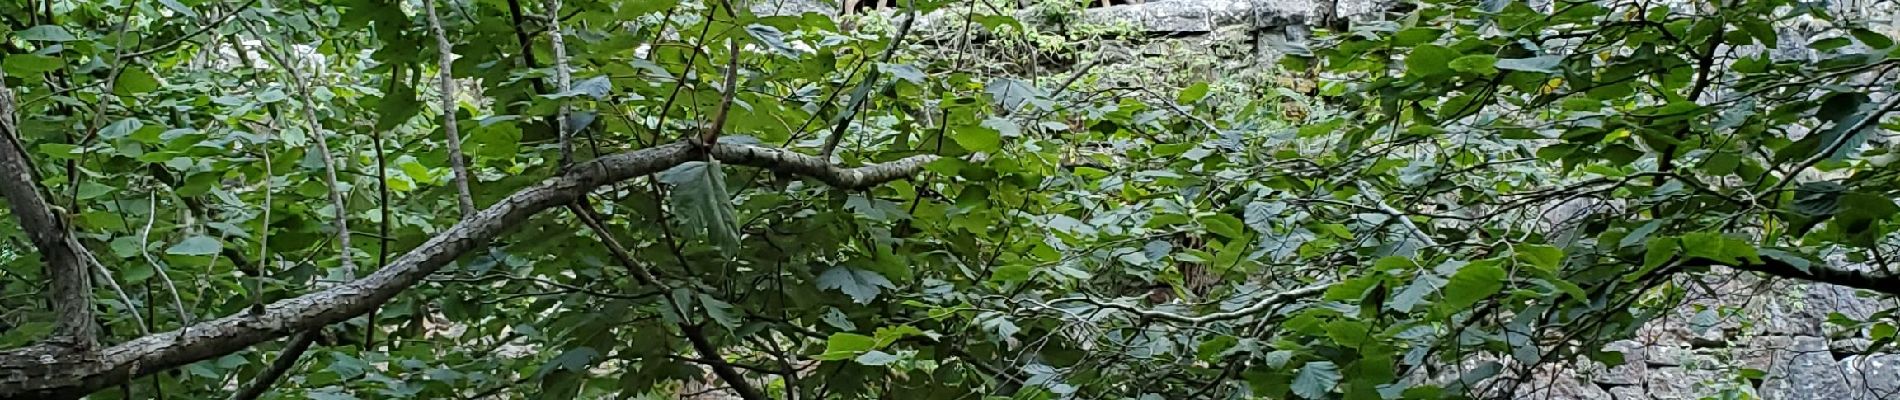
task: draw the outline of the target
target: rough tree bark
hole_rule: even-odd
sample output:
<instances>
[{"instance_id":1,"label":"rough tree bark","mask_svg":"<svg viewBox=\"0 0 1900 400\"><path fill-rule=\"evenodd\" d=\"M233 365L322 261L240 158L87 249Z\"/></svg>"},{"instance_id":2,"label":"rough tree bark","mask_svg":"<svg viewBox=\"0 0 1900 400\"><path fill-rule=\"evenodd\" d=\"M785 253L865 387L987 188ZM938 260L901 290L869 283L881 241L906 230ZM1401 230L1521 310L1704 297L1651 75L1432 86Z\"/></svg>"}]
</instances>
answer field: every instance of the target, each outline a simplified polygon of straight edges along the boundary
<instances>
[{"instance_id":1,"label":"rough tree bark","mask_svg":"<svg viewBox=\"0 0 1900 400\"><path fill-rule=\"evenodd\" d=\"M38 176L17 133L15 102L11 90L0 80L0 184L0 195L8 200L12 211L44 259L47 273L51 280L49 291L52 309L56 315L54 336L68 342L57 344L57 350L89 351L94 344L96 328L93 323L91 283L85 251L70 235L66 223L46 201L38 187Z\"/></svg>"},{"instance_id":2,"label":"rough tree bark","mask_svg":"<svg viewBox=\"0 0 1900 400\"><path fill-rule=\"evenodd\" d=\"M543 210L572 203L590 191L603 185L656 173L687 162L704 159L707 155L729 164L759 167L808 176L838 187L859 188L908 177L939 157L928 154L856 168L842 168L819 158L780 149L724 144L707 149L688 142L679 142L604 157L574 166L569 171L517 192L431 238L381 270L351 282L267 305L262 313L243 312L172 331L144 336L90 353L75 352L60 344L45 343L0 352L0 399L51 399L74 398L152 373L239 351L255 344L345 320L366 313L468 251L481 246ZM50 213L47 209L28 209L15 203L15 214ZM0 158L16 164L26 160L11 155ZM73 247L70 252L83 255L83 249Z\"/></svg>"}]
</instances>

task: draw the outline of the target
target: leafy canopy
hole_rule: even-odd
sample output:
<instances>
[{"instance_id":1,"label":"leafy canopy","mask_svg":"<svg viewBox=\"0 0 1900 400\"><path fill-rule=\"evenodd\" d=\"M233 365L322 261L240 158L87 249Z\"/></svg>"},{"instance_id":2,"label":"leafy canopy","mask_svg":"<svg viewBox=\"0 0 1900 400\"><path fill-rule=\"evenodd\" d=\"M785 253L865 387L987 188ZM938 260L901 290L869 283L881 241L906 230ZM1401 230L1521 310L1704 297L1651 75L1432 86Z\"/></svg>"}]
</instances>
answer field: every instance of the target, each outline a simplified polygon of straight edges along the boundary
<instances>
[{"instance_id":1,"label":"leafy canopy","mask_svg":"<svg viewBox=\"0 0 1900 400\"><path fill-rule=\"evenodd\" d=\"M705 372L723 365L773 398L1348 398L1425 399L1507 393L1532 365L1622 358L1601 348L1678 304L1697 275L1743 270L1895 293L1891 275L1843 273L1820 254L1880 265L1895 222L1895 172L1882 118L1895 109L1892 82L1863 80L1895 67L1890 36L1832 17L1824 8L1783 0L1657 2L1561 1L1542 11L1518 1L1420 1L1400 18L1356 22L1282 61L1283 75L1322 77L1311 92L1203 75L1181 85L1117 84L1156 77L1045 70L1045 58L1112 62L1117 36L1064 38L999 6L916 0L916 12L946 21L912 32L892 19L762 14L721 1L570 1L550 20L548 4L496 1L435 3L455 56L442 69L422 2L319 0L293 3L166 0L155 2L18 2L0 5L7 22L4 75L18 100L18 138L37 168L41 186L121 290L99 286L93 295L107 344L237 313L349 280L342 259L370 272L457 223L457 192L442 115L456 119L474 202L483 208L559 172L563 136L581 160L669 143L719 126L718 144L782 147L850 166L940 154L912 180L846 190L778 171L697 161L595 190L582 204L599 222L565 210L540 214L390 300L375 313L332 326L271 395L283 398L664 397L726 382ZM12 217L0 223L7 348L51 335L42 261ZM268 368L282 344L208 358L92 397L220 396ZM1837 35L1791 45L1784 27L1798 19L1823 21ZM1895 324L1889 312L1846 324L1891 343ZM1107 45L1044 55L1037 40ZM441 72L458 87L449 110L439 106ZM337 214L350 221L350 247L338 249ZM320 142L338 171L331 186ZM630 267L607 245L623 243Z\"/></svg>"}]
</instances>

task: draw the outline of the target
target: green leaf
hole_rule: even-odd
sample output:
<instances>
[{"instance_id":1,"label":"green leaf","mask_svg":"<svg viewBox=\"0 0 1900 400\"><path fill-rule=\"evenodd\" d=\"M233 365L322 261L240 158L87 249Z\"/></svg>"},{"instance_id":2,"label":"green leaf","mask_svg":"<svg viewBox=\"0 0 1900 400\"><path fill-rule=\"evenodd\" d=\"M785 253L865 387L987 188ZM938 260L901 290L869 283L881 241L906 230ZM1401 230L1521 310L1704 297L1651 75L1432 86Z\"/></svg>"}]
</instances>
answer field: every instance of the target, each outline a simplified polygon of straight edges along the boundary
<instances>
[{"instance_id":1,"label":"green leaf","mask_svg":"<svg viewBox=\"0 0 1900 400\"><path fill-rule=\"evenodd\" d=\"M1419 45L1405 60L1407 75L1413 77L1429 77L1451 72L1450 63L1461 55L1456 51L1440 45Z\"/></svg>"},{"instance_id":2,"label":"green leaf","mask_svg":"<svg viewBox=\"0 0 1900 400\"><path fill-rule=\"evenodd\" d=\"M100 137L107 139L117 139L124 138L141 129L144 127L144 122L136 118L125 118L114 122L102 128L99 132Z\"/></svg>"},{"instance_id":3,"label":"green leaf","mask_svg":"<svg viewBox=\"0 0 1900 400\"><path fill-rule=\"evenodd\" d=\"M835 333L828 337L825 352L812 358L820 360L841 360L853 358L864 352L874 350L876 342L871 336L849 333Z\"/></svg>"},{"instance_id":4,"label":"green leaf","mask_svg":"<svg viewBox=\"0 0 1900 400\"><path fill-rule=\"evenodd\" d=\"M1781 262L1790 266L1804 273L1809 273L1813 263L1806 258L1799 255L1772 248L1762 248L1757 250L1761 256Z\"/></svg>"},{"instance_id":5,"label":"green leaf","mask_svg":"<svg viewBox=\"0 0 1900 400\"><path fill-rule=\"evenodd\" d=\"M1496 260L1484 260L1467 264L1451 277L1447 285L1443 289L1444 299L1437 308L1446 314L1464 310L1496 293L1502 288L1506 275L1503 269Z\"/></svg>"},{"instance_id":6,"label":"green leaf","mask_svg":"<svg viewBox=\"0 0 1900 400\"><path fill-rule=\"evenodd\" d=\"M896 289L895 285L877 272L854 268L840 266L831 268L820 275L817 279L817 285L819 289L835 289L851 297L853 301L862 304L867 304L878 296L883 289Z\"/></svg>"},{"instance_id":7,"label":"green leaf","mask_svg":"<svg viewBox=\"0 0 1900 400\"><path fill-rule=\"evenodd\" d=\"M1886 49L1895 46L1895 41L1887 35L1871 30L1864 28L1856 28L1851 30L1851 35L1863 44L1874 49Z\"/></svg>"},{"instance_id":8,"label":"green leaf","mask_svg":"<svg viewBox=\"0 0 1900 400\"><path fill-rule=\"evenodd\" d=\"M1197 82L1184 89L1177 95L1176 102L1179 104L1191 104L1199 101L1205 98L1208 94L1210 87L1207 82Z\"/></svg>"},{"instance_id":9,"label":"green leaf","mask_svg":"<svg viewBox=\"0 0 1900 400\"><path fill-rule=\"evenodd\" d=\"M1294 379L1291 388L1294 393L1306 399L1326 399L1331 391L1338 383L1342 376L1336 365L1330 361L1317 361L1308 363L1302 367Z\"/></svg>"},{"instance_id":10,"label":"green leaf","mask_svg":"<svg viewBox=\"0 0 1900 400\"><path fill-rule=\"evenodd\" d=\"M1710 232L1699 232L1685 235L1681 237L1681 245L1687 256L1704 258L1725 263L1758 262L1760 257L1753 246L1744 241L1718 233Z\"/></svg>"},{"instance_id":11,"label":"green leaf","mask_svg":"<svg viewBox=\"0 0 1900 400\"><path fill-rule=\"evenodd\" d=\"M992 129L998 132L1001 137L1017 137L1021 136L1021 127L1012 119L991 116L983 121L979 126ZM966 150L970 147L965 146Z\"/></svg>"},{"instance_id":12,"label":"green leaf","mask_svg":"<svg viewBox=\"0 0 1900 400\"><path fill-rule=\"evenodd\" d=\"M1426 298L1437 291L1447 283L1447 279L1430 272L1423 272L1417 276L1408 284L1387 300L1386 307L1392 310L1402 313L1411 313L1416 306L1426 303Z\"/></svg>"},{"instance_id":13,"label":"green leaf","mask_svg":"<svg viewBox=\"0 0 1900 400\"><path fill-rule=\"evenodd\" d=\"M1664 237L1649 240L1645 245L1644 264L1643 273L1635 274L1638 276L1644 275L1649 271L1659 267L1665 263L1675 258L1678 240L1673 237Z\"/></svg>"},{"instance_id":14,"label":"green leaf","mask_svg":"<svg viewBox=\"0 0 1900 400\"><path fill-rule=\"evenodd\" d=\"M1022 80L1007 78L998 78L989 82L985 87L985 91L990 97L996 106L1009 113L1017 112L1026 105L1033 105L1042 106L1048 100L1038 100L1048 94L1031 83Z\"/></svg>"},{"instance_id":15,"label":"green leaf","mask_svg":"<svg viewBox=\"0 0 1900 400\"><path fill-rule=\"evenodd\" d=\"M690 231L703 234L714 243L730 251L737 250L740 241L737 218L731 201L732 197L726 189L725 178L718 161L695 161L682 164L661 173L660 180L675 187L669 195L675 209L680 211L683 221Z\"/></svg>"},{"instance_id":16,"label":"green leaf","mask_svg":"<svg viewBox=\"0 0 1900 400\"><path fill-rule=\"evenodd\" d=\"M964 126L958 128L952 133L952 137L960 146L971 151L986 152L994 152L1000 150L1002 136L1000 131L982 126Z\"/></svg>"},{"instance_id":17,"label":"green leaf","mask_svg":"<svg viewBox=\"0 0 1900 400\"><path fill-rule=\"evenodd\" d=\"M1474 54L1460 57L1454 60L1449 64L1450 68L1456 71L1480 75L1490 75L1498 72L1496 66L1498 59L1494 56L1487 54Z\"/></svg>"},{"instance_id":18,"label":"green leaf","mask_svg":"<svg viewBox=\"0 0 1900 400\"><path fill-rule=\"evenodd\" d=\"M68 159L66 160L78 159L81 154L81 148L75 145L60 143L42 143L37 148L39 153L53 159Z\"/></svg>"},{"instance_id":19,"label":"green leaf","mask_svg":"<svg viewBox=\"0 0 1900 400\"><path fill-rule=\"evenodd\" d=\"M1494 64L1497 69L1545 73L1554 73L1558 72L1558 67L1563 60L1563 56L1551 55L1527 58L1515 59L1503 59L1499 60Z\"/></svg>"},{"instance_id":20,"label":"green leaf","mask_svg":"<svg viewBox=\"0 0 1900 400\"><path fill-rule=\"evenodd\" d=\"M64 42L77 40L79 39L63 27L54 25L40 25L16 32L12 35L20 40L31 41Z\"/></svg>"},{"instance_id":21,"label":"green leaf","mask_svg":"<svg viewBox=\"0 0 1900 400\"><path fill-rule=\"evenodd\" d=\"M745 28L746 33L750 36L757 42L784 56L795 57L802 53L799 49L786 43L784 38L785 34L776 27L759 24L752 24Z\"/></svg>"},{"instance_id":22,"label":"green leaf","mask_svg":"<svg viewBox=\"0 0 1900 400\"><path fill-rule=\"evenodd\" d=\"M1245 225L1240 219L1231 215L1223 213L1219 213L1201 217L1199 222L1211 232L1227 238L1236 240L1245 239Z\"/></svg>"},{"instance_id":23,"label":"green leaf","mask_svg":"<svg viewBox=\"0 0 1900 400\"><path fill-rule=\"evenodd\" d=\"M1521 244L1514 247L1516 259L1535 267L1549 271L1554 271L1561 265L1564 256L1563 251L1553 246L1534 244Z\"/></svg>"},{"instance_id":24,"label":"green leaf","mask_svg":"<svg viewBox=\"0 0 1900 400\"><path fill-rule=\"evenodd\" d=\"M707 313L716 323L729 329L733 329L738 327L743 322L740 316L736 313L733 305L718 299L708 294L699 293L699 302L705 309Z\"/></svg>"},{"instance_id":25,"label":"green leaf","mask_svg":"<svg viewBox=\"0 0 1900 400\"><path fill-rule=\"evenodd\" d=\"M871 350L863 353L853 360L860 364L870 366L883 366L901 360L903 357L875 350Z\"/></svg>"},{"instance_id":26,"label":"green leaf","mask_svg":"<svg viewBox=\"0 0 1900 400\"><path fill-rule=\"evenodd\" d=\"M165 253L175 255L202 256L216 254L222 247L222 243L217 239L211 237L199 235L190 237L168 248Z\"/></svg>"},{"instance_id":27,"label":"green leaf","mask_svg":"<svg viewBox=\"0 0 1900 400\"><path fill-rule=\"evenodd\" d=\"M64 65L64 61L59 58L33 54L12 54L6 56L4 63L0 63L6 70L7 74L19 77L28 77L38 74L56 70Z\"/></svg>"},{"instance_id":28,"label":"green leaf","mask_svg":"<svg viewBox=\"0 0 1900 400\"><path fill-rule=\"evenodd\" d=\"M992 272L990 279L992 281L1002 283L1013 283L1027 281L1034 269L1033 266L1022 264L1011 264L998 267Z\"/></svg>"},{"instance_id":29,"label":"green leaf","mask_svg":"<svg viewBox=\"0 0 1900 400\"><path fill-rule=\"evenodd\" d=\"M1645 243L1648 237L1661 227L1667 219L1653 219L1631 231L1619 240L1618 247L1630 247Z\"/></svg>"},{"instance_id":30,"label":"green leaf","mask_svg":"<svg viewBox=\"0 0 1900 400\"><path fill-rule=\"evenodd\" d=\"M120 95L130 95L154 91L160 87L158 80L143 68L136 66L130 66L122 71L114 86L114 93Z\"/></svg>"}]
</instances>

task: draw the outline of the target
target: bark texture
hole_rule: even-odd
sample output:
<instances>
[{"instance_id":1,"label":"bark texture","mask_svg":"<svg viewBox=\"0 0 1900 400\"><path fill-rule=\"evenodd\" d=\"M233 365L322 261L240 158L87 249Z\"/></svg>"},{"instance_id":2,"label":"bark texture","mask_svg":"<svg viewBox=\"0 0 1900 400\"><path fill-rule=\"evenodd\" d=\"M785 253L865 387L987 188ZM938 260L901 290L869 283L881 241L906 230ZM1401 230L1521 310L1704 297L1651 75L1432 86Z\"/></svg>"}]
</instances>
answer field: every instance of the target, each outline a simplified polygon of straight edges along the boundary
<instances>
[{"instance_id":1,"label":"bark texture","mask_svg":"<svg viewBox=\"0 0 1900 400\"><path fill-rule=\"evenodd\" d=\"M12 211L42 256L51 283L48 292L53 310L56 315L54 337L68 341L54 345L83 353L91 348L96 336L91 305L91 285L87 267L89 254L70 235L65 220L55 213L38 188L38 176L17 133L15 102L11 90L0 80L0 195L7 199Z\"/></svg>"}]
</instances>

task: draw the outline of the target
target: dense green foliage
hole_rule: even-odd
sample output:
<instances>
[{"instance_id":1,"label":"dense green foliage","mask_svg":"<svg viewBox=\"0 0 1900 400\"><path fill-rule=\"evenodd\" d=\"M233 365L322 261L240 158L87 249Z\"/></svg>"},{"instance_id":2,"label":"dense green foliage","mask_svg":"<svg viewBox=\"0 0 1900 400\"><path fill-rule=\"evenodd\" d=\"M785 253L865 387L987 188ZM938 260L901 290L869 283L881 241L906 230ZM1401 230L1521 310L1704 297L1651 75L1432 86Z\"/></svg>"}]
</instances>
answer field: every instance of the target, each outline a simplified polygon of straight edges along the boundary
<instances>
[{"instance_id":1,"label":"dense green foliage","mask_svg":"<svg viewBox=\"0 0 1900 400\"><path fill-rule=\"evenodd\" d=\"M1890 36L1839 22L1811 45L1815 60L1770 58L1781 25L1834 18L1792 1L1558 2L1548 14L1516 1L1427 0L1401 17L1325 33L1270 72L1321 77L1314 91L1218 80L1174 86L1114 84L1146 78L1049 68L1048 62L1112 63L1118 50L1042 45L1048 40L1115 42L1121 33L1063 39L998 7L916 0L917 9L946 11L928 32L873 18L848 27L820 14L764 16L720 2L568 0L551 25L547 5L494 0L435 4L454 52L455 107L441 110L435 34L421 2L362 0L148 2L17 0L5 3L5 81L18 98L18 137L39 169L42 189L119 285L93 285L107 346L319 290L373 271L462 219L442 114L454 114L477 208L562 171L561 126L571 126L574 158L584 160L723 131L718 141L819 153L839 134L834 161L846 166L941 154L917 176L856 191L770 170L697 162L595 191L583 204L594 212L546 211L396 297L374 314L332 326L268 398L673 397L688 383L724 386L704 365L733 367L771 398L1438 398L1510 393L1513 376L1537 364L1621 358L1600 348L1675 306L1696 275L1746 270L1896 293L1879 274L1835 278L1825 254L1885 267L1899 184L1880 119L1895 108L1892 82L1864 80L1895 67ZM1 346L16 347L46 338L53 331L40 258L11 214L0 223ZM268 367L283 345L272 343L132 381L93 398L223 397ZM1838 321L1886 346L1896 324L1886 312L1869 321ZM349 247L339 249L337 212L349 219ZM550 25L562 32L563 52L553 51ZM608 243L625 245L627 266Z\"/></svg>"}]
</instances>

